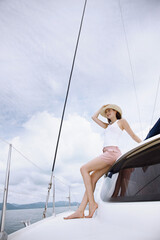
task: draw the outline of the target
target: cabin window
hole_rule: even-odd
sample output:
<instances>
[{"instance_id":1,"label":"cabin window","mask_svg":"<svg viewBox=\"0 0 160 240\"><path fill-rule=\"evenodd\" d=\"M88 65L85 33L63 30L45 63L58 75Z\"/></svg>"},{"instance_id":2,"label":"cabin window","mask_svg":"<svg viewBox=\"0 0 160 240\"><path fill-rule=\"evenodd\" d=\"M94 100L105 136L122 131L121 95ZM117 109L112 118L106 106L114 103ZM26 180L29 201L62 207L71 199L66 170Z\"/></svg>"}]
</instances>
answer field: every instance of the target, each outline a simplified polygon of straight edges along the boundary
<instances>
[{"instance_id":1,"label":"cabin window","mask_svg":"<svg viewBox=\"0 0 160 240\"><path fill-rule=\"evenodd\" d=\"M113 174L111 178L106 177L103 184L101 193L101 197L103 201L121 202L145 201L160 201L160 144L155 146L134 155L127 159L125 159L119 170Z\"/></svg>"}]
</instances>

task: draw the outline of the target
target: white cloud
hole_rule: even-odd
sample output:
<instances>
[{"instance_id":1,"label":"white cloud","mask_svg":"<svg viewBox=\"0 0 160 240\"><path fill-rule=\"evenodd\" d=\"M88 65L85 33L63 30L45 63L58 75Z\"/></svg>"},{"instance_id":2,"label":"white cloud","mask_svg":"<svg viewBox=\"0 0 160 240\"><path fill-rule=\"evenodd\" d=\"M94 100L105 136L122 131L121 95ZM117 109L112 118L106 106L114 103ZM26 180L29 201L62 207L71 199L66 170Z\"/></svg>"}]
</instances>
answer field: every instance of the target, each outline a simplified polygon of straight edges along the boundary
<instances>
[{"instance_id":1,"label":"white cloud","mask_svg":"<svg viewBox=\"0 0 160 240\"><path fill-rule=\"evenodd\" d=\"M12 171L11 180L14 190L21 191L27 183L28 189L32 190L31 183L40 193L40 186L47 184L52 166L53 157L63 104L77 36L84 1L75 0L43 2L45 0L36 0L22 1L16 0L14 1L4 1L0 3L0 28L2 35L0 42L0 82L1 86L0 103L0 125L1 137L9 140L19 150L44 171L38 169L13 150L12 157ZM90 116L102 105L108 103L117 103L122 107L123 115L128 121L135 132L140 136L142 131L144 137L150 125L159 75L159 47L160 35L158 31L160 21L159 14L160 5L155 1L121 1L135 78L135 82L142 124L142 130L140 126L136 100L126 48L119 7L117 1L92 1L88 3L85 16L68 100L65 119L60 142L56 166L56 173L64 182L82 185L82 181L79 171L80 166L100 153L102 145L102 132L91 123ZM3 177L8 151L8 146L1 146L1 173ZM160 103L158 94L152 125L159 117ZM133 144L129 137L124 134L123 149L127 148ZM39 186L37 181L39 178Z\"/></svg>"},{"instance_id":2,"label":"white cloud","mask_svg":"<svg viewBox=\"0 0 160 240\"><path fill-rule=\"evenodd\" d=\"M40 187L47 192L47 186L49 182L53 158L53 155L57 138L60 121L60 119L56 118L51 114L47 112L41 112L36 114L23 125L23 129L21 135L9 140L13 145L11 169L10 188L11 192L16 192L23 193L22 189L25 189L25 194L27 191L30 196L33 192L38 192ZM57 156L57 160L55 170L56 177L59 177L65 184L71 185L77 183L82 184L82 180L79 169L81 165L85 163L100 154L102 147L102 140L100 135L93 130L91 123L82 117L76 114L68 116L64 121L64 124L62 130L62 135L60 140L60 144ZM5 156L7 152L5 144L1 149L2 154L5 150ZM27 159L26 159L19 153L20 151Z\"/></svg>"}]
</instances>

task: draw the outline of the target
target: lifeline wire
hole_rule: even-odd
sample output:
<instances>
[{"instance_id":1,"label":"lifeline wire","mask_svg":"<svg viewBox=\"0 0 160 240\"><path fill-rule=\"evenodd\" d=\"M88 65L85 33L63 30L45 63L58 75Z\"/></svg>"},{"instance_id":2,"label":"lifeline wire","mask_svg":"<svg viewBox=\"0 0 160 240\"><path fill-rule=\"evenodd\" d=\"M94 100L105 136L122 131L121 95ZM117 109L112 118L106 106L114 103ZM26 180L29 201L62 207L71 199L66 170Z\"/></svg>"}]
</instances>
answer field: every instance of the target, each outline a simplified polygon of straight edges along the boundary
<instances>
[{"instance_id":1,"label":"lifeline wire","mask_svg":"<svg viewBox=\"0 0 160 240\"><path fill-rule=\"evenodd\" d=\"M43 172L45 171L42 169L32 161L23 154L17 149L12 145L13 149L15 150L25 159L37 168Z\"/></svg>"},{"instance_id":2,"label":"lifeline wire","mask_svg":"<svg viewBox=\"0 0 160 240\"><path fill-rule=\"evenodd\" d=\"M44 170L37 165L31 160L27 157L21 152L16 148L13 146L14 145L1 138L0 139L0 140L8 145L10 145L11 144L13 149L19 153L23 158L33 165L40 170L45 173ZM70 185L66 183L62 181L62 180L55 176L56 179L63 184L67 186L68 186Z\"/></svg>"},{"instance_id":3,"label":"lifeline wire","mask_svg":"<svg viewBox=\"0 0 160 240\"><path fill-rule=\"evenodd\" d=\"M11 144L13 149L18 152L21 156L33 165L43 172L45 171L38 166L32 161L28 158L16 148L10 143L5 140L1 138L0 139L0 140L9 145Z\"/></svg>"}]
</instances>

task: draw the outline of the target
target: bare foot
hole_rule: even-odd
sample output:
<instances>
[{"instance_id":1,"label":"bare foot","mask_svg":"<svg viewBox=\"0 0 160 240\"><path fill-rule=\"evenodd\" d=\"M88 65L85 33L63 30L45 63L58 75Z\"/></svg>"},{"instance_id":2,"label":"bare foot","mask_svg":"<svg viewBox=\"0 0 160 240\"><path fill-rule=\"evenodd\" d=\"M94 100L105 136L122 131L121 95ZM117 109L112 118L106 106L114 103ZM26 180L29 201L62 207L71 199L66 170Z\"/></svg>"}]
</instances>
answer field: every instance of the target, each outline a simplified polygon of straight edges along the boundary
<instances>
[{"instance_id":1,"label":"bare foot","mask_svg":"<svg viewBox=\"0 0 160 240\"><path fill-rule=\"evenodd\" d=\"M90 205L89 211L89 215L84 218L92 218L93 216L93 215L98 207L98 204L95 202L91 207Z\"/></svg>"},{"instance_id":2,"label":"bare foot","mask_svg":"<svg viewBox=\"0 0 160 240\"><path fill-rule=\"evenodd\" d=\"M67 217L64 217L65 220L70 219L83 218L84 218L84 213L78 210L76 212L72 214Z\"/></svg>"}]
</instances>

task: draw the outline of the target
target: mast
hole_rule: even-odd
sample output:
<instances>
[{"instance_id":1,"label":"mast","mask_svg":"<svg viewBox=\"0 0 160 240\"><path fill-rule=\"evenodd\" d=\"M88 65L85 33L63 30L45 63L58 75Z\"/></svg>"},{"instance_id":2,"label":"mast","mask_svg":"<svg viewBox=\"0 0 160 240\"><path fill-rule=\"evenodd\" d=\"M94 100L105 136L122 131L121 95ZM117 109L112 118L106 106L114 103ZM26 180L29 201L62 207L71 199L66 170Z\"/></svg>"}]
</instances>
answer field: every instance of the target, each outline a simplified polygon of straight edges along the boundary
<instances>
[{"instance_id":1,"label":"mast","mask_svg":"<svg viewBox=\"0 0 160 240\"><path fill-rule=\"evenodd\" d=\"M68 98L72 76L74 68L77 52L80 38L83 22L86 8L87 2L87 0L85 0L85 1L82 14L78 36L74 53L71 69L69 78L67 90L65 100L63 109L62 114L60 125L57 141L56 146L53 162L52 168L51 177L48 189L48 193L46 201L45 209L43 213L43 217L45 218L46 216L46 212L49 198L50 190L52 186L52 182L53 174L55 166L57 154L59 144L61 133L63 122L66 106Z\"/></svg>"}]
</instances>

